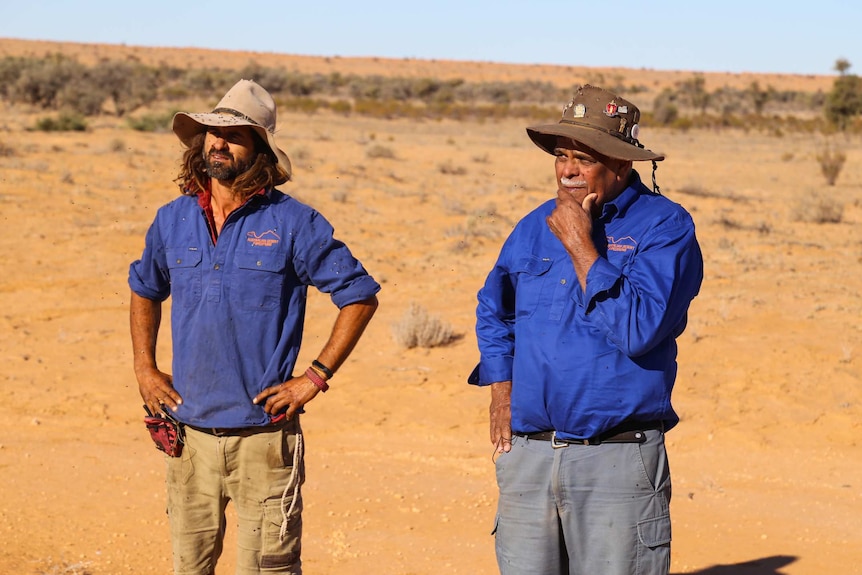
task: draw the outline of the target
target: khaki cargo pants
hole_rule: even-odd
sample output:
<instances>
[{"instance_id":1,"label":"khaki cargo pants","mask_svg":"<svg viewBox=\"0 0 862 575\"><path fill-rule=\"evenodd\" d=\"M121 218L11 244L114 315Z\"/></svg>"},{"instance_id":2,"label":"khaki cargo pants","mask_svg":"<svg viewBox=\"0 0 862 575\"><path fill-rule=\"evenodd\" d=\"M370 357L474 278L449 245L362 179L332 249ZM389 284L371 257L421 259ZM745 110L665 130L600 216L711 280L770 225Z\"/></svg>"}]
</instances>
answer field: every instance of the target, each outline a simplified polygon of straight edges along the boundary
<instances>
[{"instance_id":1,"label":"khaki cargo pants","mask_svg":"<svg viewBox=\"0 0 862 575\"><path fill-rule=\"evenodd\" d=\"M284 426L261 432L250 430L221 434L200 431L186 426L186 442L181 458L167 457L167 511L170 521L175 575L212 575L222 550L226 526L225 510L229 501L234 505L237 517L237 575L267 574L301 575L302 500L296 485L301 485L305 476L303 463L299 422L295 419ZM301 450L296 472L293 476L294 456L298 439ZM281 533L285 513L292 507L283 538Z\"/></svg>"}]
</instances>

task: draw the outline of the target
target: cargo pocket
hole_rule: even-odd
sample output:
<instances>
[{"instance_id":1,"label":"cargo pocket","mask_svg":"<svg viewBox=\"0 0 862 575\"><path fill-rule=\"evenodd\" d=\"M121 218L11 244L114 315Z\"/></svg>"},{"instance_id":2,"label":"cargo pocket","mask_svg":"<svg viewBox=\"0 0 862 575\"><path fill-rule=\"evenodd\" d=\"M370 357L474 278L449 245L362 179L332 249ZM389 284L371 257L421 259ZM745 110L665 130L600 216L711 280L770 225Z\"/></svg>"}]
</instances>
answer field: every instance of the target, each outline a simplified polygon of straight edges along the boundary
<instances>
[{"instance_id":1,"label":"cargo pocket","mask_svg":"<svg viewBox=\"0 0 862 575\"><path fill-rule=\"evenodd\" d=\"M639 542L638 548L637 573L642 574L665 572L669 569L670 563L671 521L669 515L664 515L659 517L639 522L637 527Z\"/></svg>"},{"instance_id":2,"label":"cargo pocket","mask_svg":"<svg viewBox=\"0 0 862 575\"><path fill-rule=\"evenodd\" d=\"M269 499L263 502L263 531L261 544L260 565L262 570L269 569L279 573L299 573L301 550L302 520L301 515L301 500L288 520L287 530L284 539L280 537L281 527L284 519L282 508L286 509L291 506L289 497L282 501L281 497Z\"/></svg>"},{"instance_id":3,"label":"cargo pocket","mask_svg":"<svg viewBox=\"0 0 862 575\"><path fill-rule=\"evenodd\" d=\"M651 548L670 543L671 539L671 522L669 514L660 517L643 521L638 524L638 535L641 543L646 546Z\"/></svg>"}]
</instances>

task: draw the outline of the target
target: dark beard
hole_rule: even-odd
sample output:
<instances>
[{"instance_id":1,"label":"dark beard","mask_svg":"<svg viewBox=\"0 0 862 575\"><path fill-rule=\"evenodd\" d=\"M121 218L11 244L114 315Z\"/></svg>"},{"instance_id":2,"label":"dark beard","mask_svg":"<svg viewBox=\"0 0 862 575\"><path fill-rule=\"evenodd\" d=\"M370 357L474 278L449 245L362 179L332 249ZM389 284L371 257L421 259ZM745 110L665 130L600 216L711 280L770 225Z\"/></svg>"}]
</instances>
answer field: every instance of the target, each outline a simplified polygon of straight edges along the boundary
<instances>
[{"instance_id":1,"label":"dark beard","mask_svg":"<svg viewBox=\"0 0 862 575\"><path fill-rule=\"evenodd\" d=\"M205 166L207 175L211 178L220 181L232 181L238 176L248 170L250 164L243 162L236 162L231 154L222 153L229 156L229 160L225 161L219 160L214 160L210 157L212 152L204 157Z\"/></svg>"}]
</instances>

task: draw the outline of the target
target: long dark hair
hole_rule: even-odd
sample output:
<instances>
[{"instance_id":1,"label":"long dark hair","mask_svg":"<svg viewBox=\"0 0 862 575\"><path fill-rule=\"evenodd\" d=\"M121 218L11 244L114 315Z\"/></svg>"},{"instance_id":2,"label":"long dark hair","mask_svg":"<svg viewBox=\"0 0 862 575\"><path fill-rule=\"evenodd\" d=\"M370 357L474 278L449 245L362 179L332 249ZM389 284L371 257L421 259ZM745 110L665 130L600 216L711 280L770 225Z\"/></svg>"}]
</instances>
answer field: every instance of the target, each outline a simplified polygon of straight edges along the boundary
<instances>
[{"instance_id":1,"label":"long dark hair","mask_svg":"<svg viewBox=\"0 0 862 575\"><path fill-rule=\"evenodd\" d=\"M269 147L253 129L257 154L253 163L249 168L235 178L232 188L235 194L246 199L263 188L268 189L287 182L290 177L281 165L277 163L277 159ZM180 172L174 181L179 187L182 194L189 195L195 195L209 187L210 178L207 173L204 158L204 142L206 131L193 137L188 148L184 151Z\"/></svg>"}]
</instances>

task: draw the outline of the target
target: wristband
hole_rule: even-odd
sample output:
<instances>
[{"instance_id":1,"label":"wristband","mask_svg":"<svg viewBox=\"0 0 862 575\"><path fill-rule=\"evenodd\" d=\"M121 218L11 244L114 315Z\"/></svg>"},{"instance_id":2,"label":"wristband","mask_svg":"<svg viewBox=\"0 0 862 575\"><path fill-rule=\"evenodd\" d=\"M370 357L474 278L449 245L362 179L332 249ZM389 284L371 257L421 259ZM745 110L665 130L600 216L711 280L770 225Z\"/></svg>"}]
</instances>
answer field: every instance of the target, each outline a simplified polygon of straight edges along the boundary
<instances>
[{"instance_id":1,"label":"wristband","mask_svg":"<svg viewBox=\"0 0 862 575\"><path fill-rule=\"evenodd\" d=\"M305 373L306 377L317 387L323 392L325 392L330 388L326 381L321 378L310 366Z\"/></svg>"},{"instance_id":2,"label":"wristband","mask_svg":"<svg viewBox=\"0 0 862 575\"><path fill-rule=\"evenodd\" d=\"M326 366L316 359L312 361L312 365L319 370L325 375L327 379L331 379L334 375L331 369Z\"/></svg>"}]
</instances>

